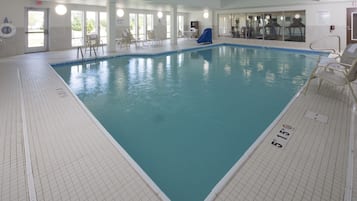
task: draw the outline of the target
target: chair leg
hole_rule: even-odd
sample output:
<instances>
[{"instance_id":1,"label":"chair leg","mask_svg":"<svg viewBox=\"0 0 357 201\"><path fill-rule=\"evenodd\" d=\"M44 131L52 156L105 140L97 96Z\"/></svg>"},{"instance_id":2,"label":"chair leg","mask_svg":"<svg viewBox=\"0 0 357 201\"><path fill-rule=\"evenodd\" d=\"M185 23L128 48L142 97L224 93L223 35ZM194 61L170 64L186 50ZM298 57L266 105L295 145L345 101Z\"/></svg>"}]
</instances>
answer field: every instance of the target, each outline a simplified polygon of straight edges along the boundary
<instances>
[{"instance_id":1,"label":"chair leg","mask_svg":"<svg viewBox=\"0 0 357 201\"><path fill-rule=\"evenodd\" d=\"M322 82L323 80L320 78L319 77L319 81L318 92L320 88L322 84Z\"/></svg>"},{"instance_id":2,"label":"chair leg","mask_svg":"<svg viewBox=\"0 0 357 201\"><path fill-rule=\"evenodd\" d=\"M350 82L348 84L350 90L355 102L356 105L357 103L357 98L354 92Z\"/></svg>"},{"instance_id":3,"label":"chair leg","mask_svg":"<svg viewBox=\"0 0 357 201\"><path fill-rule=\"evenodd\" d=\"M311 73L307 84L304 90L304 95L306 95L306 93L310 84L311 80L315 78L316 78L315 73L317 71L318 67L317 63L315 68L313 69L312 73Z\"/></svg>"},{"instance_id":4,"label":"chair leg","mask_svg":"<svg viewBox=\"0 0 357 201\"><path fill-rule=\"evenodd\" d=\"M311 75L310 77L306 86L305 85L304 93L302 94L306 95L306 93L310 84L311 80L313 79Z\"/></svg>"}]
</instances>

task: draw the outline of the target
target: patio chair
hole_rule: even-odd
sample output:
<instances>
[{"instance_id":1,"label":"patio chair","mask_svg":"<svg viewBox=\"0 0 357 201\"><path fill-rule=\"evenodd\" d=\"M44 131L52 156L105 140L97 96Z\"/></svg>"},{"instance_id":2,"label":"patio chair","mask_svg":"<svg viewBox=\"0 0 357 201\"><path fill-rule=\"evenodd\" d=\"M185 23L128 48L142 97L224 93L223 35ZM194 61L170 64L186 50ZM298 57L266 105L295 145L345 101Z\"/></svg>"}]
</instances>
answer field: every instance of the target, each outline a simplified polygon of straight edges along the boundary
<instances>
[{"instance_id":1,"label":"patio chair","mask_svg":"<svg viewBox=\"0 0 357 201\"><path fill-rule=\"evenodd\" d=\"M322 57L318 65L323 67L324 66L337 64L337 67L340 63L342 64L346 64L351 65L354 59L357 58L357 43L353 43L348 45L347 46L341 55L336 55L335 53L336 56L332 58L326 57Z\"/></svg>"},{"instance_id":2,"label":"patio chair","mask_svg":"<svg viewBox=\"0 0 357 201\"><path fill-rule=\"evenodd\" d=\"M147 33L147 41L150 46L154 46L156 41L157 41L157 38L156 38L154 30L148 30Z\"/></svg>"},{"instance_id":3,"label":"patio chair","mask_svg":"<svg viewBox=\"0 0 357 201\"><path fill-rule=\"evenodd\" d=\"M121 37L120 39L116 39L120 47L124 47L128 48L133 43L135 43L135 47L136 45L137 47L136 40L131 33L129 29L127 29L122 32Z\"/></svg>"},{"instance_id":4,"label":"patio chair","mask_svg":"<svg viewBox=\"0 0 357 201\"><path fill-rule=\"evenodd\" d=\"M104 52L103 46L98 34L95 33L89 34L86 36L86 43L85 50L86 52L88 47L91 55L91 51L93 50L96 55L95 49L94 49L95 47L98 52L98 47L101 46L102 46L102 52Z\"/></svg>"},{"instance_id":5,"label":"patio chair","mask_svg":"<svg viewBox=\"0 0 357 201\"><path fill-rule=\"evenodd\" d=\"M355 58L352 62L352 64L336 63L332 64L328 64L325 66L320 66L318 65L320 60L320 58L315 68L312 72L310 76L306 86L304 90L304 95L307 91L310 84L311 80L318 78L319 80L319 84L318 88L319 90L323 81L327 81L329 83L339 86L343 86L347 85L350 90L356 104L357 104L357 98L353 90L351 83L355 80L357 79L357 58Z\"/></svg>"}]
</instances>

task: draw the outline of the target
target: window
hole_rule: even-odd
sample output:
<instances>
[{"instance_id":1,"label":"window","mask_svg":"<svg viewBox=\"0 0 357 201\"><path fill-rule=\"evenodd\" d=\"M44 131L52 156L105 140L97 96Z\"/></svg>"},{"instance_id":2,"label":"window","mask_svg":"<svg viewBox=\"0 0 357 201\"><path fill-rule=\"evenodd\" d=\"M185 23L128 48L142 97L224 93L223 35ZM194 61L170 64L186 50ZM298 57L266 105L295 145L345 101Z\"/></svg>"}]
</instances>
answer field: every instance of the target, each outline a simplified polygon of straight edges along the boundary
<instances>
[{"instance_id":1,"label":"window","mask_svg":"<svg viewBox=\"0 0 357 201\"><path fill-rule=\"evenodd\" d=\"M100 38L103 43L103 44L107 44L107 13L105 12L100 12L99 15L99 32Z\"/></svg>"},{"instance_id":2,"label":"window","mask_svg":"<svg viewBox=\"0 0 357 201\"><path fill-rule=\"evenodd\" d=\"M184 27L184 16L179 16L181 15L177 16L177 26L178 26L177 30L178 34L177 36L179 37L183 37Z\"/></svg>"},{"instance_id":3,"label":"window","mask_svg":"<svg viewBox=\"0 0 357 201\"><path fill-rule=\"evenodd\" d=\"M219 36L228 36L236 38L258 39L269 40L291 41L300 42L305 42L305 25L306 19L304 9L299 11L288 11L257 13L253 13L223 14L219 15L218 19L219 23Z\"/></svg>"},{"instance_id":4,"label":"window","mask_svg":"<svg viewBox=\"0 0 357 201\"><path fill-rule=\"evenodd\" d=\"M242 35L246 36L246 38L255 39L263 39L263 29L265 20L261 13L249 13L248 15L247 13L246 28L245 30L244 30Z\"/></svg>"},{"instance_id":5,"label":"window","mask_svg":"<svg viewBox=\"0 0 357 201\"><path fill-rule=\"evenodd\" d=\"M130 13L129 16L130 31L134 37L135 38L141 40L147 40L147 31L150 31L154 29L154 23L153 16L152 14L134 13Z\"/></svg>"},{"instance_id":6,"label":"window","mask_svg":"<svg viewBox=\"0 0 357 201\"><path fill-rule=\"evenodd\" d=\"M166 15L166 25L167 33L166 31L167 35L166 37L169 38L171 38L171 16L170 15Z\"/></svg>"},{"instance_id":7,"label":"window","mask_svg":"<svg viewBox=\"0 0 357 201\"><path fill-rule=\"evenodd\" d=\"M147 20L147 24L146 22L147 26L147 31L150 31L154 30L154 19L152 14L147 14L146 18Z\"/></svg>"},{"instance_id":8,"label":"window","mask_svg":"<svg viewBox=\"0 0 357 201\"><path fill-rule=\"evenodd\" d=\"M86 14L86 34L97 33L98 33L97 22L97 13L93 11L87 11Z\"/></svg>"},{"instance_id":9,"label":"window","mask_svg":"<svg viewBox=\"0 0 357 201\"><path fill-rule=\"evenodd\" d=\"M84 16L82 11L72 10L71 13L71 33L72 37L71 42L72 46L82 46L84 43L84 30L83 32L84 24Z\"/></svg>"},{"instance_id":10,"label":"window","mask_svg":"<svg viewBox=\"0 0 357 201\"><path fill-rule=\"evenodd\" d=\"M135 36L137 32L137 14L131 13L129 15L129 19L130 31L134 37L135 37Z\"/></svg>"},{"instance_id":11,"label":"window","mask_svg":"<svg viewBox=\"0 0 357 201\"><path fill-rule=\"evenodd\" d=\"M137 36L136 38L140 40L145 40L146 38L145 39L146 31L145 16L145 14L138 14L138 31Z\"/></svg>"},{"instance_id":12,"label":"window","mask_svg":"<svg viewBox=\"0 0 357 201\"><path fill-rule=\"evenodd\" d=\"M284 40L287 41L292 41L305 42L305 21L306 23L305 15L305 11L290 11L284 13L283 20L285 22L284 31Z\"/></svg>"},{"instance_id":13,"label":"window","mask_svg":"<svg viewBox=\"0 0 357 201\"><path fill-rule=\"evenodd\" d=\"M147 29L146 36L146 40L151 39L153 39L153 37L158 38L160 35L159 31L157 28L156 33L152 32L152 33L155 33L150 36L148 35L150 35L149 33L150 31L154 31L154 19L152 14L147 14L146 17L146 31Z\"/></svg>"},{"instance_id":14,"label":"window","mask_svg":"<svg viewBox=\"0 0 357 201\"><path fill-rule=\"evenodd\" d=\"M85 35L93 33L99 34L101 40L105 45L107 42L107 13L105 12L88 11L84 12L85 11L72 10L71 13L71 29L72 41L71 43L73 47L80 46L84 45L84 39Z\"/></svg>"},{"instance_id":15,"label":"window","mask_svg":"<svg viewBox=\"0 0 357 201\"><path fill-rule=\"evenodd\" d=\"M231 19L231 15L229 14L221 14L223 15L219 15L219 36L226 36L230 35Z\"/></svg>"}]
</instances>

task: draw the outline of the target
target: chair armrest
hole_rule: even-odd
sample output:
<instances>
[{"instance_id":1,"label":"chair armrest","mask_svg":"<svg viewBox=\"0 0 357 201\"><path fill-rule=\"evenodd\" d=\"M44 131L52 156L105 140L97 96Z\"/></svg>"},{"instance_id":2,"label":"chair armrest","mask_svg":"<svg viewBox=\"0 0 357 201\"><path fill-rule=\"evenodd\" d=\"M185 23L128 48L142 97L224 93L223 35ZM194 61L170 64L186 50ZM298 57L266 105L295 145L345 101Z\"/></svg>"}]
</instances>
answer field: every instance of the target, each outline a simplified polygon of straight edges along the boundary
<instances>
[{"instance_id":1,"label":"chair armrest","mask_svg":"<svg viewBox=\"0 0 357 201\"><path fill-rule=\"evenodd\" d=\"M319 67L322 68L324 68L325 71L337 72L344 73L342 74L347 75L349 69L351 65L347 64L342 65L341 63L336 64L335 62L335 64L331 63L330 65L327 65L323 67Z\"/></svg>"},{"instance_id":2,"label":"chair armrest","mask_svg":"<svg viewBox=\"0 0 357 201\"><path fill-rule=\"evenodd\" d=\"M340 69L344 68L342 69L346 70L348 69L351 68L351 64L341 63L328 63L325 67L333 69ZM322 65L321 67L323 67Z\"/></svg>"}]
</instances>

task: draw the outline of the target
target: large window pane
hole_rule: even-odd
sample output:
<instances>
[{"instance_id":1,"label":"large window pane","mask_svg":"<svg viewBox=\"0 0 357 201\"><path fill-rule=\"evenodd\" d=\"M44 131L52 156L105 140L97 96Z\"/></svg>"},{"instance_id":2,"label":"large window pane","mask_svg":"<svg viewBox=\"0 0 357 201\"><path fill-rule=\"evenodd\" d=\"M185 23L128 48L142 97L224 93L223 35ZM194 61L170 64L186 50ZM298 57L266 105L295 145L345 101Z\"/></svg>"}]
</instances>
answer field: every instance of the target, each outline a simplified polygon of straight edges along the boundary
<instances>
[{"instance_id":1,"label":"large window pane","mask_svg":"<svg viewBox=\"0 0 357 201\"><path fill-rule=\"evenodd\" d=\"M83 26L84 22L83 12L81 11L72 10L71 13L71 32L72 38L71 42L72 46L82 46L84 43L84 37Z\"/></svg>"},{"instance_id":2,"label":"large window pane","mask_svg":"<svg viewBox=\"0 0 357 201\"><path fill-rule=\"evenodd\" d=\"M167 32L166 36L167 38L171 38L171 16L170 15L166 15L166 30L167 30L166 34Z\"/></svg>"},{"instance_id":3,"label":"large window pane","mask_svg":"<svg viewBox=\"0 0 357 201\"><path fill-rule=\"evenodd\" d=\"M152 14L147 14L146 17L147 31L151 31L154 30L154 19Z\"/></svg>"},{"instance_id":4,"label":"large window pane","mask_svg":"<svg viewBox=\"0 0 357 201\"><path fill-rule=\"evenodd\" d=\"M137 34L136 39L140 40L144 40L146 39L145 35L146 37L146 31L145 16L147 15L143 14L138 14L138 36Z\"/></svg>"},{"instance_id":5,"label":"large window pane","mask_svg":"<svg viewBox=\"0 0 357 201\"><path fill-rule=\"evenodd\" d=\"M177 19L177 23L178 29L177 27L178 35L176 36L180 37L183 37L184 27L184 16L178 16Z\"/></svg>"},{"instance_id":6,"label":"large window pane","mask_svg":"<svg viewBox=\"0 0 357 201\"><path fill-rule=\"evenodd\" d=\"M87 11L86 14L86 33L89 34L94 33L98 33L97 26L97 13L93 11Z\"/></svg>"},{"instance_id":7,"label":"large window pane","mask_svg":"<svg viewBox=\"0 0 357 201\"><path fill-rule=\"evenodd\" d=\"M105 44L107 44L107 13L105 12L100 12L99 21L100 21L99 25L100 33L99 32L100 36L101 41Z\"/></svg>"},{"instance_id":8,"label":"large window pane","mask_svg":"<svg viewBox=\"0 0 357 201\"><path fill-rule=\"evenodd\" d=\"M284 37L286 41L295 41L304 42L305 40L305 11L290 11L285 13L285 28Z\"/></svg>"},{"instance_id":9,"label":"large window pane","mask_svg":"<svg viewBox=\"0 0 357 201\"><path fill-rule=\"evenodd\" d=\"M137 14L133 13L130 13L129 15L129 19L130 31L133 36L136 37L137 33Z\"/></svg>"},{"instance_id":10,"label":"large window pane","mask_svg":"<svg viewBox=\"0 0 357 201\"><path fill-rule=\"evenodd\" d=\"M231 25L232 27L231 20L231 15L229 14L221 14L223 15L219 15L219 33L218 31L219 36L231 36Z\"/></svg>"},{"instance_id":11,"label":"large window pane","mask_svg":"<svg viewBox=\"0 0 357 201\"><path fill-rule=\"evenodd\" d=\"M28 46L29 48L34 47L43 47L44 45L44 25L44 19L45 15L44 11L28 11L28 35L27 33L28 39Z\"/></svg>"},{"instance_id":12,"label":"large window pane","mask_svg":"<svg viewBox=\"0 0 357 201\"><path fill-rule=\"evenodd\" d=\"M262 14L260 13L248 13L247 16L247 20L245 34L247 38L254 39L263 39L264 27L264 18Z\"/></svg>"},{"instance_id":13,"label":"large window pane","mask_svg":"<svg viewBox=\"0 0 357 201\"><path fill-rule=\"evenodd\" d=\"M147 28L146 40L158 38L158 37L160 33L158 33L154 32L154 19L152 14L147 14L146 17L146 30ZM157 29L156 31L158 31Z\"/></svg>"},{"instance_id":14,"label":"large window pane","mask_svg":"<svg viewBox=\"0 0 357 201\"><path fill-rule=\"evenodd\" d=\"M244 38L245 36L243 32L244 29L245 31L246 25L246 18L245 14L233 14L232 17L232 28L231 26L232 37L237 38Z\"/></svg>"},{"instance_id":15,"label":"large window pane","mask_svg":"<svg viewBox=\"0 0 357 201\"><path fill-rule=\"evenodd\" d=\"M286 11L263 13L248 13L218 14L218 31L219 36L238 38L258 39L271 40L280 40L301 42L305 42L305 24L306 20L304 9L299 11Z\"/></svg>"},{"instance_id":16,"label":"large window pane","mask_svg":"<svg viewBox=\"0 0 357 201\"><path fill-rule=\"evenodd\" d=\"M130 30L134 38L138 40L147 40L147 32L149 31L153 31L154 29L154 19L152 14L136 13L130 13L129 16Z\"/></svg>"},{"instance_id":17,"label":"large window pane","mask_svg":"<svg viewBox=\"0 0 357 201\"><path fill-rule=\"evenodd\" d=\"M268 13L264 14L264 39L267 40L282 40L283 21L282 14L283 13Z\"/></svg>"}]
</instances>

